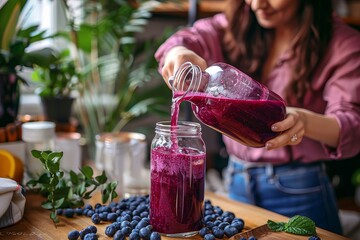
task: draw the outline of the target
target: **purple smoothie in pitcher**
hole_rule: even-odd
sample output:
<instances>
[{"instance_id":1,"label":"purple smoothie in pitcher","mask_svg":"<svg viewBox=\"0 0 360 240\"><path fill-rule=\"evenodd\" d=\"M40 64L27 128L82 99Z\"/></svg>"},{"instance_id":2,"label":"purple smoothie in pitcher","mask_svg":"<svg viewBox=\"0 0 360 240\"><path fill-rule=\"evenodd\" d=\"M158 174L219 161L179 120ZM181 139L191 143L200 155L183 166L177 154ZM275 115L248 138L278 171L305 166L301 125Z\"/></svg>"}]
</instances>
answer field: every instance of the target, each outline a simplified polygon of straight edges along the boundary
<instances>
[{"instance_id":1,"label":"purple smoothie in pitcher","mask_svg":"<svg viewBox=\"0 0 360 240\"><path fill-rule=\"evenodd\" d=\"M271 129L271 125L284 119L285 113L285 107L283 101L277 100L247 100L233 99L221 97L216 97L202 93L188 93L184 96L181 95L184 93L177 93L182 97L181 101L190 101L192 104L192 109L196 117L204 124L248 146L257 147L263 147L267 141L279 135L279 133L273 132Z\"/></svg>"},{"instance_id":2,"label":"purple smoothie in pitcher","mask_svg":"<svg viewBox=\"0 0 360 240\"><path fill-rule=\"evenodd\" d=\"M187 233L196 232L202 227L204 191L205 178L205 153L194 150L188 148L184 149L178 147L176 153L172 148L158 147L151 150L151 180L150 215L150 222L156 231L165 234Z\"/></svg>"}]
</instances>

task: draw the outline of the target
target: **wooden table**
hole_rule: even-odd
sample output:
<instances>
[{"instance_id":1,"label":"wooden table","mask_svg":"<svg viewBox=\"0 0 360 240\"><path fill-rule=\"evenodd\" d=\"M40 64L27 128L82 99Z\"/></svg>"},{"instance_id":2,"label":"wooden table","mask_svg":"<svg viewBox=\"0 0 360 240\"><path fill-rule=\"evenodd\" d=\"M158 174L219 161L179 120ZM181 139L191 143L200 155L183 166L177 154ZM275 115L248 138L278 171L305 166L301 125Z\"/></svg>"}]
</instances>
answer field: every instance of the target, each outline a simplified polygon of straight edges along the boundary
<instances>
[{"instance_id":1,"label":"wooden table","mask_svg":"<svg viewBox=\"0 0 360 240\"><path fill-rule=\"evenodd\" d=\"M49 239L67 239L68 232L72 230L80 230L90 225L94 225L89 217L81 216L77 216L73 218L68 218L60 216L60 224L56 229L49 217L49 211L45 210L40 206L44 199L39 195L29 193L26 197L27 200L23 219L15 225L6 228L0 229L0 239L19 240L30 240L34 239L38 240ZM267 220L282 221L286 222L289 219L283 216L254 206L233 201L225 197L209 192L205 194L207 199L211 200L214 206L220 206L225 212L225 210L234 212L236 216L244 219L245 225L243 232L248 231L256 233L260 226L266 224ZM263 233L259 239L301 240L307 240L309 237L283 233L278 233L267 231ZM323 240L341 240L346 238L322 229L317 228L318 236ZM99 239L111 239L104 234L105 227L110 223L97 224ZM190 239L202 239L199 235ZM94 199L89 203L94 204L97 199ZM161 237L166 240L171 238Z\"/></svg>"}]
</instances>

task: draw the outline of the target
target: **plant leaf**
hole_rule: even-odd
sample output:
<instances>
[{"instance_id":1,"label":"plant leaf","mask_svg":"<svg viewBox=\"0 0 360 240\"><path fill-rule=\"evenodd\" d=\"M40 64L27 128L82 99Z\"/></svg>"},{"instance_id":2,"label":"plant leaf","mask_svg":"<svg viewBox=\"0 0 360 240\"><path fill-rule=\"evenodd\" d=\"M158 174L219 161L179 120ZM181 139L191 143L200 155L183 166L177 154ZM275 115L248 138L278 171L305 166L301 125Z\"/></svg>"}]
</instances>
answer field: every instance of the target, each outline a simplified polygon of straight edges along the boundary
<instances>
[{"instance_id":1,"label":"plant leaf","mask_svg":"<svg viewBox=\"0 0 360 240\"><path fill-rule=\"evenodd\" d=\"M82 172L86 179L91 179L93 176L93 170L92 168L88 166L85 166L81 168L80 171Z\"/></svg>"},{"instance_id":2,"label":"plant leaf","mask_svg":"<svg viewBox=\"0 0 360 240\"><path fill-rule=\"evenodd\" d=\"M302 235L316 235L316 227L314 222L309 218L304 216L297 215L293 217L292 217L285 226L285 231L291 233Z\"/></svg>"},{"instance_id":3,"label":"plant leaf","mask_svg":"<svg viewBox=\"0 0 360 240\"><path fill-rule=\"evenodd\" d=\"M20 0L16 1L6 1L4 5L1 7L0 12L1 19L0 24L0 49L4 50L8 50L10 46L10 42L13 38L14 34L16 31L19 18L21 12L23 8L26 3L26 0Z\"/></svg>"},{"instance_id":4,"label":"plant leaf","mask_svg":"<svg viewBox=\"0 0 360 240\"><path fill-rule=\"evenodd\" d=\"M277 222L270 220L267 221L267 226L268 226L270 230L277 232L280 232L285 230L285 224L287 223L283 222Z\"/></svg>"}]
</instances>

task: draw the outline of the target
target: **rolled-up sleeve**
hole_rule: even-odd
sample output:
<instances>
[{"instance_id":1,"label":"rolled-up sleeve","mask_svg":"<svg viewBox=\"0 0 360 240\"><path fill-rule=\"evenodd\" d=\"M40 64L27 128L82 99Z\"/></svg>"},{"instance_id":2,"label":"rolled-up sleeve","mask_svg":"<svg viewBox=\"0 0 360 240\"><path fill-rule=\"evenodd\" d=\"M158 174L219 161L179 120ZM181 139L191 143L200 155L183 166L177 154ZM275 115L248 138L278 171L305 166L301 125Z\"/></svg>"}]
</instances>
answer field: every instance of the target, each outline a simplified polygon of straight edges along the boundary
<instances>
[{"instance_id":1,"label":"rolled-up sleeve","mask_svg":"<svg viewBox=\"0 0 360 240\"><path fill-rule=\"evenodd\" d=\"M155 53L155 57L158 62L159 66L159 72L161 72L167 52L172 48L176 46L183 46L193 51L199 55L207 61L208 65L210 65L215 62L223 61L222 47L220 37L222 30L226 23L225 18L223 14L218 14L210 18L206 18L196 21L192 27L187 27L182 29L178 31L165 41L159 48Z\"/></svg>"},{"instance_id":2,"label":"rolled-up sleeve","mask_svg":"<svg viewBox=\"0 0 360 240\"><path fill-rule=\"evenodd\" d=\"M327 70L331 76L326 83L324 90L324 99L327 103L325 114L336 118L340 127L340 137L338 147L335 149L324 146L326 151L331 159L335 159L348 158L353 156L360 152L360 39L359 34L352 34L354 35L343 36L341 41L334 42L334 52L332 55L332 60L328 62L329 67Z\"/></svg>"}]
</instances>

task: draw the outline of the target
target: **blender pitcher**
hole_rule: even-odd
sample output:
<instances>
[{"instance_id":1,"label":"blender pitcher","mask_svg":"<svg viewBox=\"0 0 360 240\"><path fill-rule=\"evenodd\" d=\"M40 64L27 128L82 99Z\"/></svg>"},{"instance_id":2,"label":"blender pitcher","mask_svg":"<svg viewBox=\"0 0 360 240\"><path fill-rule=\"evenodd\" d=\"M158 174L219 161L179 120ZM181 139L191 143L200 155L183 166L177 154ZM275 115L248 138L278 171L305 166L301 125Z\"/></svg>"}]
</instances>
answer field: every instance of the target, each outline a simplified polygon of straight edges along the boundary
<instances>
[{"instance_id":1,"label":"blender pitcher","mask_svg":"<svg viewBox=\"0 0 360 240\"><path fill-rule=\"evenodd\" d=\"M268 140L275 137L280 134L271 130L271 125L284 119L286 113L284 101L281 97L233 66L223 63L216 63L207 68L205 71L201 71L200 67L189 62L186 62L179 67L173 78L169 80L173 91L173 101L187 101L191 102L192 110L194 114L200 122L229 137L245 145L253 147L263 147Z\"/></svg>"}]
</instances>

